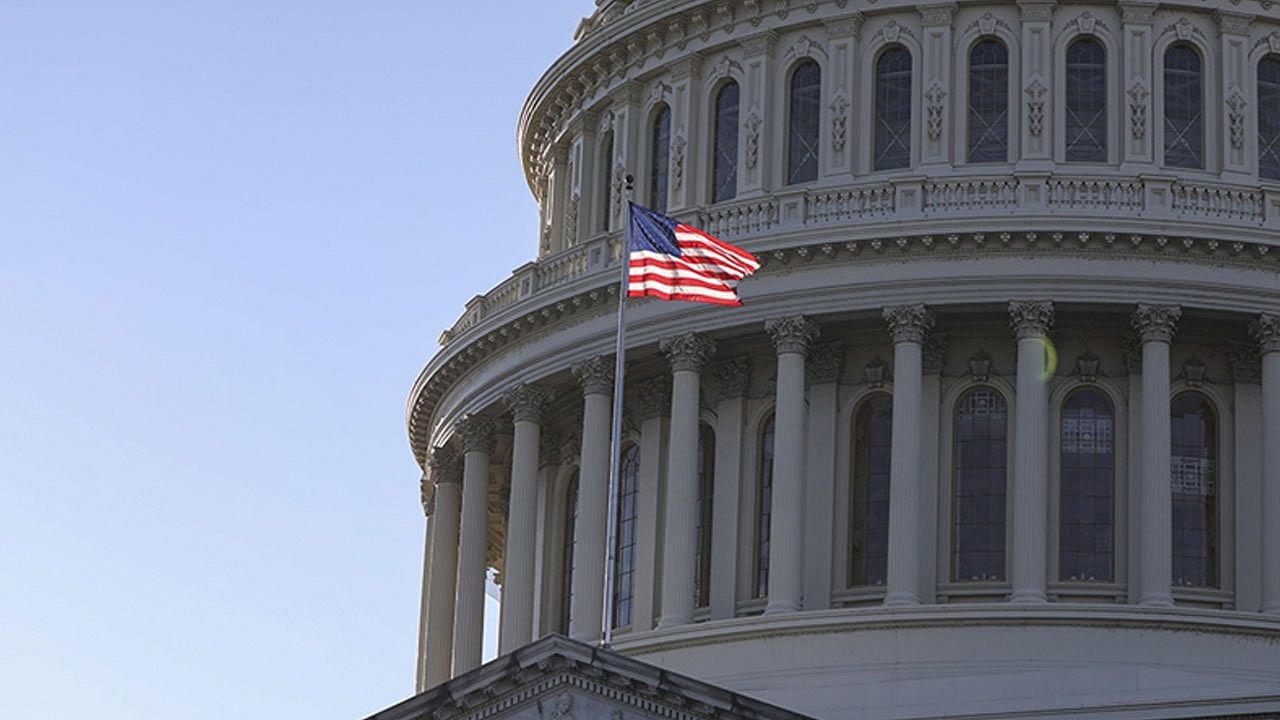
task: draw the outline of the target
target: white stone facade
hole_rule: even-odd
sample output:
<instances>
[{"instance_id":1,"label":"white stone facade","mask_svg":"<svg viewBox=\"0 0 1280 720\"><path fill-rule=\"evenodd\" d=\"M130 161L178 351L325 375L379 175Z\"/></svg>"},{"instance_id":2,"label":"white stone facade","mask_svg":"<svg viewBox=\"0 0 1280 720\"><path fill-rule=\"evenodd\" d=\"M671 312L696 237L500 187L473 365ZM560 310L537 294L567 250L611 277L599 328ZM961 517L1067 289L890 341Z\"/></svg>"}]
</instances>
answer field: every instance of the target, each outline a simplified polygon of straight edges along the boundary
<instances>
[{"instance_id":1,"label":"white stone facade","mask_svg":"<svg viewBox=\"0 0 1280 720\"><path fill-rule=\"evenodd\" d=\"M594 641L602 620L610 405L623 176L636 176L636 198L757 253L765 267L742 285L742 309L634 300L629 311L624 441L632 453L625 609L614 647L623 654L816 718L997 717L1231 717L1280 712L1280 186L1268 164L1280 118L1268 73L1280 54L1280 10L1269 2L933 3L773 0L604 0L531 94L519 121L522 161L543 213L537 259L468 305L411 391L407 420L429 517L418 688L427 689L478 666L484 568L498 568L503 582L502 653L556 632ZM895 47L909 53L909 101L895 123L883 122L893 97L879 63ZM1102 49L1090 120L1081 120L1083 67L1066 56L1083 37ZM795 99L796 69L813 62L819 71L815 102ZM1071 160L1067 137L1093 141L1094 161ZM1002 160L973 163L995 127ZM981 76L975 48L986 42L999 67ZM895 137L903 143L903 163L877 169ZM873 401L884 415L880 441L868 436ZM727 166L737 171L730 199L718 198ZM733 82L736 116L717 107Z\"/></svg>"}]
</instances>

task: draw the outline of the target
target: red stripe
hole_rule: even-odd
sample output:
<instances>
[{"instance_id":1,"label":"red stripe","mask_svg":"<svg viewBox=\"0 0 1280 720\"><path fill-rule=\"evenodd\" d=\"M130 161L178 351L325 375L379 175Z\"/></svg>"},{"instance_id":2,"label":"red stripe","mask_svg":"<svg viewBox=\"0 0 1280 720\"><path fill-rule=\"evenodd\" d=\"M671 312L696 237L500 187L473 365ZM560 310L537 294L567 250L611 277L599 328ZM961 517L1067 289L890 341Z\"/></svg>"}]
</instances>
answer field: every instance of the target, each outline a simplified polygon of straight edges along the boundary
<instances>
[{"instance_id":1,"label":"red stripe","mask_svg":"<svg viewBox=\"0 0 1280 720\"><path fill-rule=\"evenodd\" d=\"M675 260L658 260L650 258L639 260L631 260L629 273L633 275L646 268L658 268L678 272L683 276L685 274L710 278L727 279L740 279L742 274L716 269L706 269L693 266L686 262Z\"/></svg>"},{"instance_id":2,"label":"red stripe","mask_svg":"<svg viewBox=\"0 0 1280 720\"><path fill-rule=\"evenodd\" d=\"M669 286L701 287L711 290L718 290L731 292L735 291L736 283L731 285L722 281L700 279L700 278L683 277L676 279L668 278L663 276L632 273L628 279L628 283L638 283L657 282Z\"/></svg>"},{"instance_id":3,"label":"red stripe","mask_svg":"<svg viewBox=\"0 0 1280 720\"><path fill-rule=\"evenodd\" d=\"M680 223L675 229L676 232L686 232L700 236L701 238L725 251L736 256L741 261L745 263L758 265L758 260L750 253L736 246L732 245L713 236L700 229Z\"/></svg>"}]
</instances>

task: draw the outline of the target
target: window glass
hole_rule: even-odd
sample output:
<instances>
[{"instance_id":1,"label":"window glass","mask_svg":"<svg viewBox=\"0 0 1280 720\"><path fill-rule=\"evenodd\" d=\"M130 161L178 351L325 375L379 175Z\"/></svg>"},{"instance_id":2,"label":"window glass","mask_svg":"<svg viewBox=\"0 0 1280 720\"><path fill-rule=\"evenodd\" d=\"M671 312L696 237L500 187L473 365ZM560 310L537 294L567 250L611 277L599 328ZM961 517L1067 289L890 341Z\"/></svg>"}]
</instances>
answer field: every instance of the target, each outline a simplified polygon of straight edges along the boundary
<instances>
[{"instance_id":1,"label":"window glass","mask_svg":"<svg viewBox=\"0 0 1280 720\"><path fill-rule=\"evenodd\" d=\"M1107 106L1106 95L1107 87L1105 50L1095 38L1082 38L1072 43L1067 50L1066 65L1066 83L1065 124L1066 160L1070 162L1107 162Z\"/></svg>"},{"instance_id":2,"label":"window glass","mask_svg":"<svg viewBox=\"0 0 1280 720\"><path fill-rule=\"evenodd\" d=\"M715 435L713 430L708 424L700 424L699 429L698 458L698 472L697 545L695 587L695 607L707 607L710 603L712 523L714 495Z\"/></svg>"},{"instance_id":3,"label":"window glass","mask_svg":"<svg viewBox=\"0 0 1280 720\"><path fill-rule=\"evenodd\" d=\"M761 443L757 501L758 513L756 530L757 544L756 550L755 597L766 597L768 588L772 480L774 452L775 419L772 415L766 422L761 435Z\"/></svg>"},{"instance_id":4,"label":"window glass","mask_svg":"<svg viewBox=\"0 0 1280 720\"><path fill-rule=\"evenodd\" d=\"M956 407L953 458L953 526L952 573L955 581L1001 581L1005 579L1007 450L1006 430L1007 420L1006 405L1002 396L991 388L977 388L965 393Z\"/></svg>"},{"instance_id":5,"label":"window glass","mask_svg":"<svg viewBox=\"0 0 1280 720\"><path fill-rule=\"evenodd\" d=\"M562 561L562 585L561 632L565 635L569 635L572 618L573 580L575 565L577 504L579 480L579 472L575 470L569 482L565 497L565 525Z\"/></svg>"},{"instance_id":6,"label":"window glass","mask_svg":"<svg viewBox=\"0 0 1280 720\"><path fill-rule=\"evenodd\" d=\"M1259 171L1262 177L1272 179L1280 179L1280 56L1267 56L1258 64L1258 133Z\"/></svg>"},{"instance_id":7,"label":"window glass","mask_svg":"<svg viewBox=\"0 0 1280 720\"><path fill-rule=\"evenodd\" d=\"M1203 113L1201 60L1199 54L1188 45L1174 45L1165 53L1164 74L1164 142L1165 164L1169 166L1198 169L1203 167Z\"/></svg>"},{"instance_id":8,"label":"window glass","mask_svg":"<svg viewBox=\"0 0 1280 720\"><path fill-rule=\"evenodd\" d=\"M1197 393L1184 393L1175 398L1171 405L1171 464L1170 473L1172 504L1173 582L1174 586L1214 587L1218 586L1217 451L1217 417L1207 398Z\"/></svg>"},{"instance_id":9,"label":"window glass","mask_svg":"<svg viewBox=\"0 0 1280 720\"><path fill-rule=\"evenodd\" d=\"M1008 90L1008 51L1004 44L994 39L987 39L977 43L970 52L968 96L968 161L972 163L997 162L1008 162L1009 113Z\"/></svg>"},{"instance_id":10,"label":"window glass","mask_svg":"<svg viewBox=\"0 0 1280 720\"><path fill-rule=\"evenodd\" d=\"M733 199L737 191L737 165L739 130L739 88L736 82L729 82L718 92L715 105L715 131L713 157L713 179L712 202L721 202Z\"/></svg>"},{"instance_id":11,"label":"window glass","mask_svg":"<svg viewBox=\"0 0 1280 720\"><path fill-rule=\"evenodd\" d=\"M613 133L609 130L602 143L602 156L600 162L601 171L599 179L602 203L600 209L600 220L599 230L606 231L610 229L613 195L612 173L613 155Z\"/></svg>"},{"instance_id":12,"label":"window glass","mask_svg":"<svg viewBox=\"0 0 1280 720\"><path fill-rule=\"evenodd\" d=\"M1115 444L1114 440L1115 418L1110 400L1099 389L1087 388L1072 393L1062 407L1060 436L1060 501L1059 578L1070 581L1112 581L1113 573Z\"/></svg>"},{"instance_id":13,"label":"window glass","mask_svg":"<svg viewBox=\"0 0 1280 720\"><path fill-rule=\"evenodd\" d=\"M788 185L816 180L818 173L821 71L816 62L806 61L792 73L790 102L788 156Z\"/></svg>"},{"instance_id":14,"label":"window glass","mask_svg":"<svg viewBox=\"0 0 1280 720\"><path fill-rule=\"evenodd\" d=\"M853 447L853 474L851 487L850 552L849 586L884 585L887 576L890 466L892 429L892 397L886 394L877 394L864 401L855 413Z\"/></svg>"},{"instance_id":15,"label":"window glass","mask_svg":"<svg viewBox=\"0 0 1280 720\"><path fill-rule=\"evenodd\" d=\"M910 53L903 47L891 47L881 54L876 62L874 139L875 145L873 169L880 170L909 167L910 161L912 86L912 59Z\"/></svg>"},{"instance_id":16,"label":"window glass","mask_svg":"<svg viewBox=\"0 0 1280 720\"><path fill-rule=\"evenodd\" d=\"M663 104L657 113L653 122L651 142L650 197L650 207L659 213L665 213L667 208L671 115L669 107Z\"/></svg>"},{"instance_id":17,"label":"window glass","mask_svg":"<svg viewBox=\"0 0 1280 720\"><path fill-rule=\"evenodd\" d=\"M635 551L639 463L639 447L631 444L622 451L617 522L616 551L616 571L613 603L614 627L624 627L632 624L632 611L634 595Z\"/></svg>"}]
</instances>

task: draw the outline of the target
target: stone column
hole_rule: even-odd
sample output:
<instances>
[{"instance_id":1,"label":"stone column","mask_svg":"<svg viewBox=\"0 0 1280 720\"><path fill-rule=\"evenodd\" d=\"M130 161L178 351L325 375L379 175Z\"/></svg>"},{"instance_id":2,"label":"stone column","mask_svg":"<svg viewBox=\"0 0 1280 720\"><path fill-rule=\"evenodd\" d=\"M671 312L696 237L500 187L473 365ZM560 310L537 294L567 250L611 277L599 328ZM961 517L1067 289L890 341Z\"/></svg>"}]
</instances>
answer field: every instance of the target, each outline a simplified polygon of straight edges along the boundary
<instances>
[{"instance_id":1,"label":"stone column","mask_svg":"<svg viewBox=\"0 0 1280 720\"><path fill-rule=\"evenodd\" d=\"M514 430L509 511L504 568L503 603L501 614L500 654L506 654L533 641L533 620L536 548L538 480L542 414L551 393L541 386L524 384L508 390L503 397L514 417Z\"/></svg>"},{"instance_id":2,"label":"stone column","mask_svg":"<svg viewBox=\"0 0 1280 720\"><path fill-rule=\"evenodd\" d=\"M925 306L919 304L888 307L882 310L894 344L894 380L890 475L889 542L885 606L907 606L920 604L920 504L922 387L923 371L923 344L934 323L933 313Z\"/></svg>"},{"instance_id":3,"label":"stone column","mask_svg":"<svg viewBox=\"0 0 1280 720\"><path fill-rule=\"evenodd\" d=\"M1048 335L1054 321L1054 307L1049 301L1011 301L1008 307L1017 339L1016 415L1018 427L1015 436L1013 478L1012 593L1009 601L1016 603L1046 603L1046 578L1048 518L1048 415L1046 361Z\"/></svg>"},{"instance_id":4,"label":"stone column","mask_svg":"<svg viewBox=\"0 0 1280 720\"><path fill-rule=\"evenodd\" d=\"M1140 583L1139 604L1149 606L1172 606L1172 502L1170 480L1171 449L1170 390L1170 367L1169 348L1182 310L1177 306L1139 304L1133 314L1132 322L1142 344L1142 490L1140 550Z\"/></svg>"},{"instance_id":5,"label":"stone column","mask_svg":"<svg viewBox=\"0 0 1280 720\"><path fill-rule=\"evenodd\" d=\"M432 547L431 560L432 576L428 591L428 605L431 611L427 618L425 688L433 687L450 679L454 632L454 617L458 560L459 517L461 502L461 469L459 459L450 447L435 448L430 459L431 476L435 484L435 512L432 517Z\"/></svg>"},{"instance_id":6,"label":"stone column","mask_svg":"<svg viewBox=\"0 0 1280 720\"><path fill-rule=\"evenodd\" d=\"M484 416L468 416L457 423L456 429L462 440L464 455L462 512L457 574L457 600L455 611L453 669L455 677L480 666L483 644L488 517L489 463L494 444L494 422Z\"/></svg>"},{"instance_id":7,"label":"stone column","mask_svg":"<svg viewBox=\"0 0 1280 720\"><path fill-rule=\"evenodd\" d=\"M420 480L420 498L426 520L420 612L418 658L415 680L415 692L422 693L426 688L427 642L428 619L430 613L429 592L430 584L432 544L432 533L435 523L431 520L435 507L435 485L425 471Z\"/></svg>"},{"instance_id":8,"label":"stone column","mask_svg":"<svg viewBox=\"0 0 1280 720\"><path fill-rule=\"evenodd\" d=\"M833 527L836 509L835 499L838 396L838 381L843 368L844 346L839 342L816 345L809 354L806 371L809 388L807 455L804 525L803 609L808 610L829 609L831 604L832 578Z\"/></svg>"},{"instance_id":9,"label":"stone column","mask_svg":"<svg viewBox=\"0 0 1280 720\"><path fill-rule=\"evenodd\" d=\"M716 441L710 584L710 612L712 620L735 618L739 568L739 543L746 544L751 541L739 537L743 435L746 425L745 405L751 378L751 365L748 357L742 356L718 364L714 371L715 381L719 394L716 417Z\"/></svg>"},{"instance_id":10,"label":"stone column","mask_svg":"<svg viewBox=\"0 0 1280 720\"><path fill-rule=\"evenodd\" d=\"M604 604L603 595L606 559L610 439L612 394L614 381L614 359L609 356L598 356L574 365L571 370L583 387L584 403L581 458L579 469L579 488L578 515L575 524L576 555L573 582L573 617L570 634L573 639L590 643L596 643L602 635Z\"/></svg>"},{"instance_id":11,"label":"stone column","mask_svg":"<svg viewBox=\"0 0 1280 720\"><path fill-rule=\"evenodd\" d=\"M1280 615L1280 314L1263 314L1254 328L1262 356L1262 488L1262 612Z\"/></svg>"},{"instance_id":12,"label":"stone column","mask_svg":"<svg viewBox=\"0 0 1280 720\"><path fill-rule=\"evenodd\" d=\"M700 404L701 369L715 349L715 342L699 335L690 333L662 340L659 347L669 358L672 368L672 405L669 441L664 543L662 570L662 601L658 630L691 623L695 603L698 491L698 415Z\"/></svg>"},{"instance_id":13,"label":"stone column","mask_svg":"<svg viewBox=\"0 0 1280 720\"><path fill-rule=\"evenodd\" d=\"M774 461L772 483L770 535L767 615L790 613L800 610L803 566L803 518L805 450L805 373L807 351L820 332L818 325L807 316L792 316L767 320L764 327L774 342L777 354Z\"/></svg>"}]
</instances>

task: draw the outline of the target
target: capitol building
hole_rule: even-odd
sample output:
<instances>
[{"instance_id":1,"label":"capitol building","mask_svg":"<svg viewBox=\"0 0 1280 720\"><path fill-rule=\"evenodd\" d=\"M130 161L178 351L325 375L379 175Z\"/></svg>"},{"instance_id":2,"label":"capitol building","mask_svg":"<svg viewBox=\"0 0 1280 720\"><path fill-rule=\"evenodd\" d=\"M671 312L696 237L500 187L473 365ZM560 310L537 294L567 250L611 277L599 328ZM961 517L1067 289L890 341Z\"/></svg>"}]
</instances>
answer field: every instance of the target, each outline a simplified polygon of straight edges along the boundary
<instances>
[{"instance_id":1,"label":"capitol building","mask_svg":"<svg viewBox=\"0 0 1280 720\"><path fill-rule=\"evenodd\" d=\"M972 1L828 0L597 0L567 49L533 88L518 121L519 159L542 214L528 263L468 303L411 389L406 421L428 515L417 697L375 715L379 720L430 718L1208 719L1280 717L1280 5L1271 0ZM628 175L635 176L634 200L755 253L764 267L740 286L743 307L629 300L614 592L605 599L614 347ZM487 573L501 585L500 657L481 666ZM616 628L611 648L597 647L606 616Z\"/></svg>"}]
</instances>

